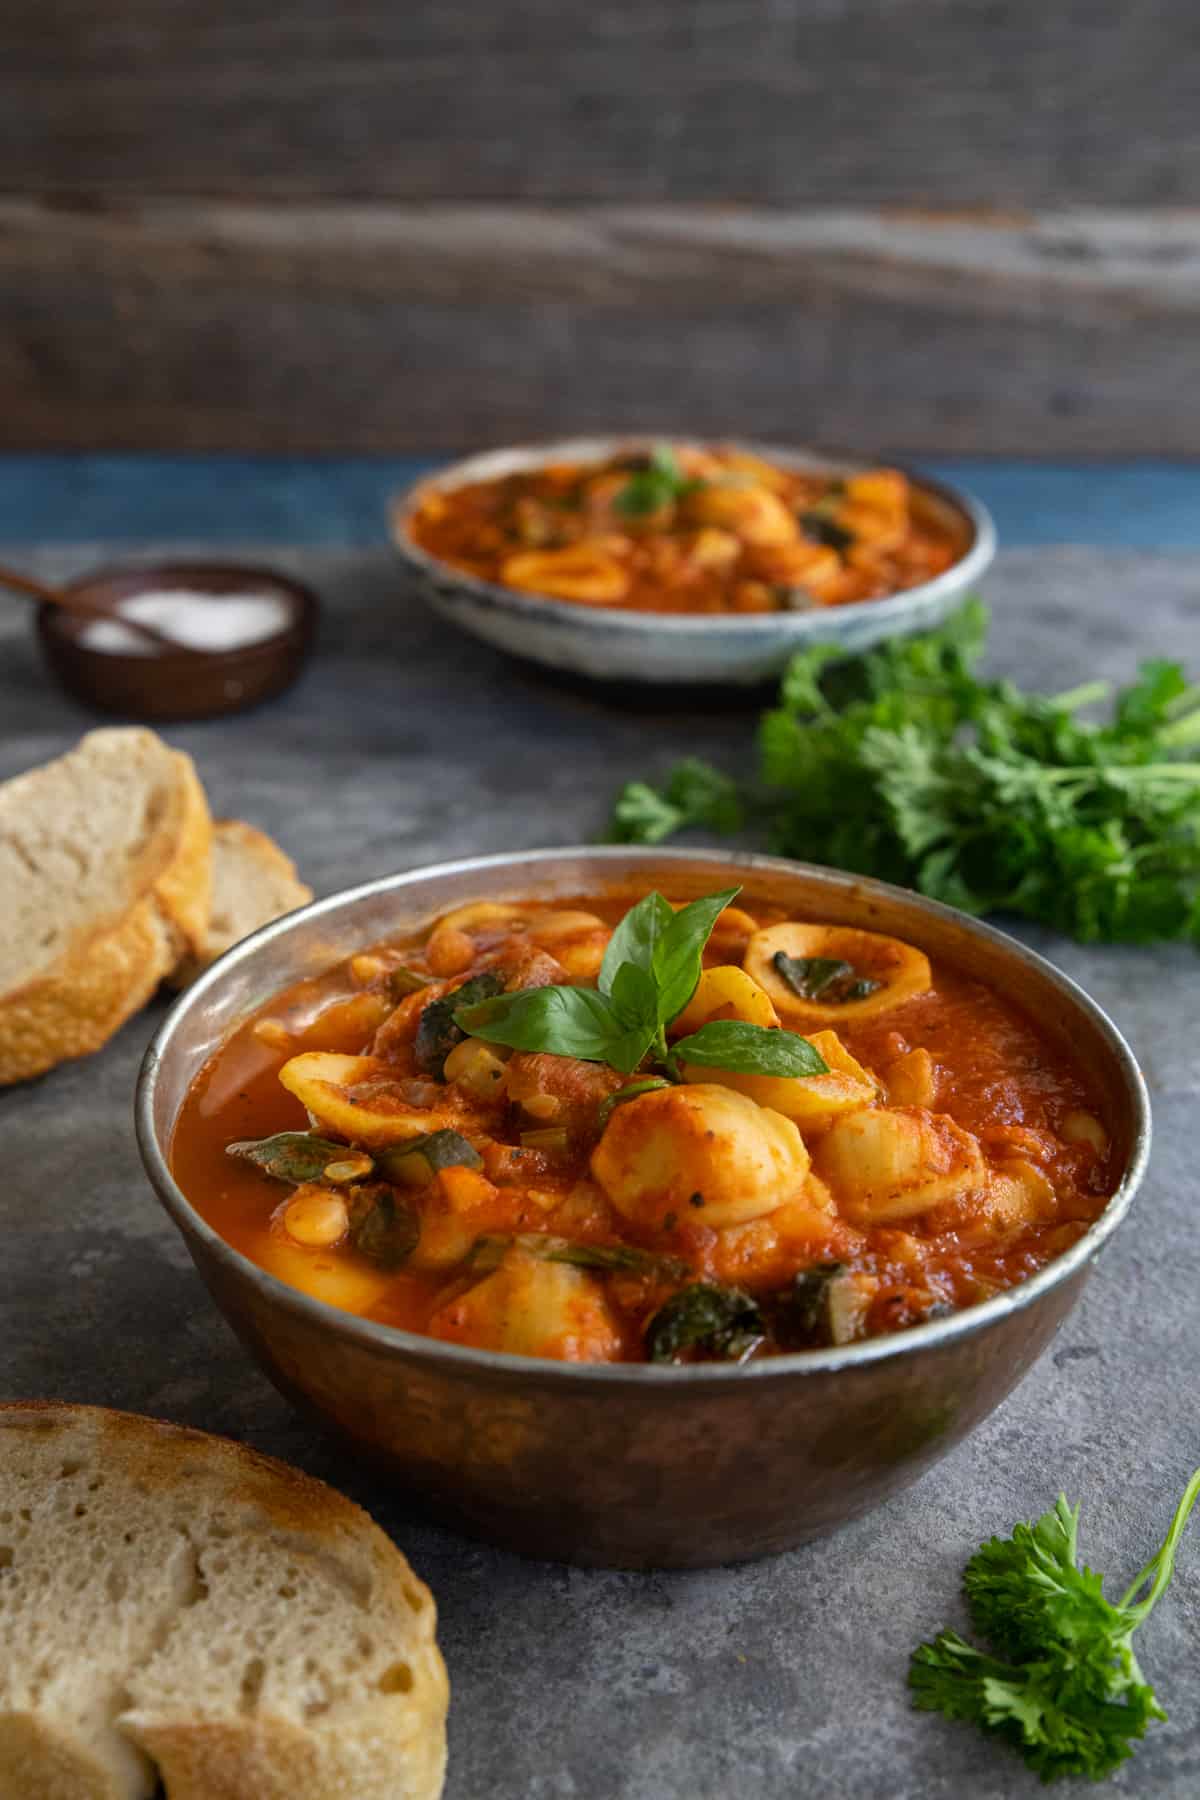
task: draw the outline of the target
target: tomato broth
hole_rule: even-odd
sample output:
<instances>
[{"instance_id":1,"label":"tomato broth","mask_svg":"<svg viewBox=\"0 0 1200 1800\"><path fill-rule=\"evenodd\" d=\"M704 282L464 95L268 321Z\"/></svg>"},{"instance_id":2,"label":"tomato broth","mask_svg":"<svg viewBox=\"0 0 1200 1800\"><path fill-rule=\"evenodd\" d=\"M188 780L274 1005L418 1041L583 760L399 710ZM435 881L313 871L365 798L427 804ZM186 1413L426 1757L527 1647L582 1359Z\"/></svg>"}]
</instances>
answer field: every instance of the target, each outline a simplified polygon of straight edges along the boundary
<instances>
[{"instance_id":1,"label":"tomato broth","mask_svg":"<svg viewBox=\"0 0 1200 1800\"><path fill-rule=\"evenodd\" d=\"M469 903L424 931L371 948L279 995L219 1048L188 1092L170 1151L174 1176L199 1213L238 1251L298 1288L367 1318L458 1343L567 1360L739 1360L879 1335L972 1305L1028 1277L1075 1241L1103 1209L1118 1172L1101 1106L1078 1071L1007 996L895 939L799 919L741 894L717 916L693 996L632 1070L592 1057L488 1041L496 1017L552 1014L549 994L596 995L611 937L629 902L591 893L566 899ZM745 1068L693 1064L716 1026L733 1023ZM798 1039L813 1047L823 1074L769 1073ZM471 1009L479 1036L454 1020Z\"/></svg>"},{"instance_id":2,"label":"tomato broth","mask_svg":"<svg viewBox=\"0 0 1200 1800\"><path fill-rule=\"evenodd\" d=\"M844 476L813 470L798 472L734 449L661 446L652 452L628 452L595 464L557 462L497 479L426 491L410 526L414 541L434 556L471 575L526 593L588 606L684 614L754 614L842 605L901 592L937 577L965 554L967 533L898 470L881 468Z\"/></svg>"}]
</instances>

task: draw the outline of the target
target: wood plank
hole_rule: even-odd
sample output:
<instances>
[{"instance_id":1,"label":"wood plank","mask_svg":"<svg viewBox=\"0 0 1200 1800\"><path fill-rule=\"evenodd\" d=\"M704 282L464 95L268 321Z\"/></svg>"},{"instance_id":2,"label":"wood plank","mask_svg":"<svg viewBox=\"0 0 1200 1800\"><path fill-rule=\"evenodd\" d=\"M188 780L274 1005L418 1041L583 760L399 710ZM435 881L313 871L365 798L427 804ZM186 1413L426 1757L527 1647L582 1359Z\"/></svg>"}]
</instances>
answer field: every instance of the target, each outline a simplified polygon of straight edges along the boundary
<instances>
[{"instance_id":1,"label":"wood plank","mask_svg":"<svg viewBox=\"0 0 1200 1800\"><path fill-rule=\"evenodd\" d=\"M190 194L666 202L741 199L784 205L1162 205L1200 200L1200 135L1195 131L1200 13L1193 0L1145 0L1124 8L1085 0L1010 6L979 0L602 0L586 9L549 0L497 7L492 0L293 0L283 9L264 0L104 0L10 0L5 9L4 104L0 109L0 186L9 193Z\"/></svg>"},{"instance_id":2,"label":"wood plank","mask_svg":"<svg viewBox=\"0 0 1200 1800\"><path fill-rule=\"evenodd\" d=\"M586 427L673 427L748 432L897 451L1200 454L1200 422L1189 386L1200 311L1200 214L1051 213L1027 220L755 209L316 206L278 208L183 202L80 212L15 201L0 204L0 444L338 451L451 448Z\"/></svg>"}]
</instances>

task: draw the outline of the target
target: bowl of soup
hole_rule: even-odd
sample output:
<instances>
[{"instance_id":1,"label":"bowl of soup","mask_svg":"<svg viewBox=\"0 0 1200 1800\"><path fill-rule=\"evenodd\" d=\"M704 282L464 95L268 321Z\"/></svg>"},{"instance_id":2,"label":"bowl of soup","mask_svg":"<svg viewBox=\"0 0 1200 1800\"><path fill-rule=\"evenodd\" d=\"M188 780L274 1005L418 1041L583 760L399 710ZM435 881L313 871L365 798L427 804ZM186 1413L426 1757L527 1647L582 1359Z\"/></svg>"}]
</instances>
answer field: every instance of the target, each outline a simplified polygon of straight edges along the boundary
<instances>
[{"instance_id":1,"label":"bowl of soup","mask_svg":"<svg viewBox=\"0 0 1200 1800\"><path fill-rule=\"evenodd\" d=\"M834 1528L913 1480L993 1409L1049 1343L1131 1202L1149 1154L1149 1105L1136 1063L1116 1028L1066 976L1004 934L908 892L834 871L752 855L597 847L474 859L389 878L303 908L233 949L177 1002L147 1054L136 1101L139 1142L149 1176L214 1298L278 1388L451 1525L533 1555L615 1566L698 1566L775 1552Z\"/></svg>"},{"instance_id":2,"label":"bowl of soup","mask_svg":"<svg viewBox=\"0 0 1200 1800\"><path fill-rule=\"evenodd\" d=\"M774 678L794 652L818 642L838 642L850 653L903 632L930 629L942 620L992 562L996 533L986 508L972 496L907 471L804 449L671 438L575 440L486 452L425 477L395 499L389 512L393 541L418 590L441 616L493 645L557 669L592 678L640 683L748 685Z\"/></svg>"}]
</instances>

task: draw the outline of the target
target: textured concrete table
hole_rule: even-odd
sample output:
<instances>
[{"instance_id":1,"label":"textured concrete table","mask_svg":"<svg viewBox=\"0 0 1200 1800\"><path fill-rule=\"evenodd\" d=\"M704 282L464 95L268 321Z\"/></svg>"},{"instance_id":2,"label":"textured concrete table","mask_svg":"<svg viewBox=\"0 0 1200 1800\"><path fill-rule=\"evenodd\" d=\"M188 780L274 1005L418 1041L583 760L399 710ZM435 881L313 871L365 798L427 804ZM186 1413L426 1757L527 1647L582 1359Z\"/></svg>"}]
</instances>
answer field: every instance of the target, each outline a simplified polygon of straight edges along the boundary
<instances>
[{"instance_id":1,"label":"textured concrete table","mask_svg":"<svg viewBox=\"0 0 1200 1800\"><path fill-rule=\"evenodd\" d=\"M1147 1188L1057 1344L994 1417L908 1493L828 1541L759 1565L668 1577L574 1571L497 1554L432 1527L299 1421L250 1364L210 1302L139 1170L129 1113L135 1069L162 1006L132 1021L101 1055L2 1095L0 1390L7 1396L59 1396L138 1409L236 1435L345 1487L393 1533L436 1592L453 1686L449 1800L763 1800L1030 1796L1043 1790L1014 1757L966 1729L910 1712L903 1682L910 1648L944 1623L963 1624L956 1583L965 1557L984 1536L1043 1509L1061 1486L1084 1503L1087 1558L1124 1584L1157 1539L1200 1450L1196 1338L1200 1276L1195 1143L1200 965L1191 951L1090 950L1027 932L1111 1011L1140 1052L1152 1088L1157 1140ZM328 606L320 656L292 695L257 713L170 734L195 756L217 811L248 817L281 837L319 892L446 855L576 841L598 834L613 786L699 745L724 761L748 760L752 715L742 706L710 716L610 703L514 666L432 624L403 594L385 553L280 552L320 587ZM1017 549L1004 554L987 589L994 608L993 666L1048 687L1127 672L1139 655L1172 652L1200 668L1200 555ZM1200 1793L1200 1529L1193 1529L1172 1595L1144 1633L1144 1658L1171 1713L1112 1786L1124 1794L1190 1797ZM47 686L22 615L0 615L0 778L62 750L93 721ZM73 548L31 559L48 576L83 566L89 553Z\"/></svg>"}]
</instances>

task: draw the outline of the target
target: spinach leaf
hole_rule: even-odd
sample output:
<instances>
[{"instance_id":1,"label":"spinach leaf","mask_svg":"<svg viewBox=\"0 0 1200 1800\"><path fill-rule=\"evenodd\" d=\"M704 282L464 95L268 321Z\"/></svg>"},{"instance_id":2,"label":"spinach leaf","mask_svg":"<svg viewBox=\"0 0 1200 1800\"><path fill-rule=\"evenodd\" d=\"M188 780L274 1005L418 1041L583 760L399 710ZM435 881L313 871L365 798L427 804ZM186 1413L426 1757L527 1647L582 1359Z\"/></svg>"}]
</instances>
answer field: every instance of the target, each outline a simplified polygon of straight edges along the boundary
<instances>
[{"instance_id":1,"label":"spinach leaf","mask_svg":"<svg viewBox=\"0 0 1200 1800\"><path fill-rule=\"evenodd\" d=\"M380 1152L376 1159L376 1171L387 1181L411 1188L426 1187L440 1170L453 1166L463 1166L475 1169L482 1168L482 1158L470 1141L453 1129L444 1129L402 1142Z\"/></svg>"},{"instance_id":2,"label":"spinach leaf","mask_svg":"<svg viewBox=\"0 0 1200 1800\"><path fill-rule=\"evenodd\" d=\"M235 1141L226 1146L226 1154L252 1162L266 1174L277 1180L295 1185L320 1180L328 1164L341 1160L352 1154L348 1146L319 1136L311 1132L283 1132L263 1139Z\"/></svg>"},{"instance_id":3,"label":"spinach leaf","mask_svg":"<svg viewBox=\"0 0 1200 1800\"><path fill-rule=\"evenodd\" d=\"M772 959L774 968L790 989L801 999L829 1004L840 1004L868 997L882 988L883 982L872 977L862 975L852 963L841 959L822 957L792 957L779 950Z\"/></svg>"},{"instance_id":4,"label":"spinach leaf","mask_svg":"<svg viewBox=\"0 0 1200 1800\"><path fill-rule=\"evenodd\" d=\"M651 1318L644 1333L648 1358L654 1362L677 1361L683 1353L693 1349L723 1360L744 1361L763 1340L766 1326L755 1300L741 1290L710 1283L696 1283L678 1290Z\"/></svg>"},{"instance_id":5,"label":"spinach leaf","mask_svg":"<svg viewBox=\"0 0 1200 1800\"><path fill-rule=\"evenodd\" d=\"M689 1266L680 1259L654 1254L629 1245L601 1245L565 1242L549 1255L548 1260L565 1263L582 1268L605 1272L623 1272L649 1276L664 1280L678 1280L689 1274Z\"/></svg>"},{"instance_id":6,"label":"spinach leaf","mask_svg":"<svg viewBox=\"0 0 1200 1800\"><path fill-rule=\"evenodd\" d=\"M408 1260L419 1241L420 1231L419 1215L411 1204L400 1198L386 1185L358 1189L352 1200L350 1237L358 1252L379 1267L390 1269L398 1267Z\"/></svg>"},{"instance_id":7,"label":"spinach leaf","mask_svg":"<svg viewBox=\"0 0 1200 1800\"><path fill-rule=\"evenodd\" d=\"M855 543L855 534L840 523L828 513L818 507L809 509L800 515L799 522L804 535L811 541L832 548L842 554Z\"/></svg>"},{"instance_id":8,"label":"spinach leaf","mask_svg":"<svg viewBox=\"0 0 1200 1800\"><path fill-rule=\"evenodd\" d=\"M690 1064L742 1073L789 1077L807 1077L828 1073L828 1065L806 1038L782 1029L763 1027L737 1020L712 1020L701 1027L698 1032L675 1043L671 1051L672 1064Z\"/></svg>"},{"instance_id":9,"label":"spinach leaf","mask_svg":"<svg viewBox=\"0 0 1200 1800\"><path fill-rule=\"evenodd\" d=\"M772 1336L782 1349L793 1350L831 1344L829 1307L832 1284L845 1273L845 1264L831 1260L797 1272L789 1286L771 1298L768 1307Z\"/></svg>"},{"instance_id":10,"label":"spinach leaf","mask_svg":"<svg viewBox=\"0 0 1200 1800\"><path fill-rule=\"evenodd\" d=\"M503 993L504 983L500 975L489 971L472 978L452 992L432 1001L421 1012L414 1045L415 1060L420 1071L440 1081L444 1079L444 1066L447 1055L469 1033L457 1022L456 1013L488 998Z\"/></svg>"},{"instance_id":11,"label":"spinach leaf","mask_svg":"<svg viewBox=\"0 0 1200 1800\"><path fill-rule=\"evenodd\" d=\"M660 1255L629 1245L600 1245L573 1241L550 1234L523 1233L511 1235L490 1234L477 1239L469 1257L473 1267L495 1268L508 1249L518 1248L545 1261L606 1273L631 1273L669 1281L679 1281L689 1273L688 1264L677 1258Z\"/></svg>"}]
</instances>

